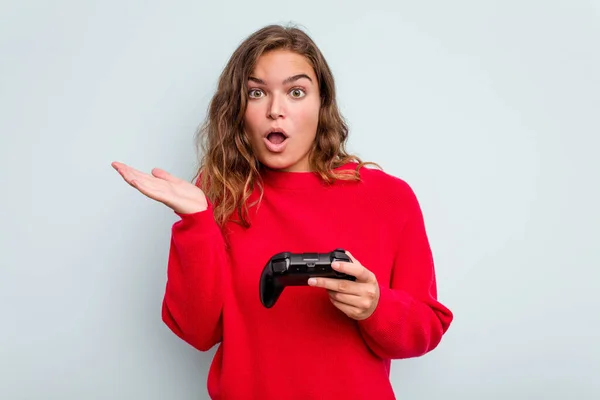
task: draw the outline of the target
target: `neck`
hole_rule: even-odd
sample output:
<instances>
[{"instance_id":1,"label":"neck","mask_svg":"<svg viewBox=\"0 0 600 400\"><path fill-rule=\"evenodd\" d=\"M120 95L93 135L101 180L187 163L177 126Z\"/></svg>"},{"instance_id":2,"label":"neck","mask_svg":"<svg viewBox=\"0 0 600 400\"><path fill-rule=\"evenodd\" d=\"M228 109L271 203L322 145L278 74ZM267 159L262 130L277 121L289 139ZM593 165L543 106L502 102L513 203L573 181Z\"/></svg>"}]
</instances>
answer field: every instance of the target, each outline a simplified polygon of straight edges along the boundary
<instances>
[{"instance_id":1,"label":"neck","mask_svg":"<svg viewBox=\"0 0 600 400\"><path fill-rule=\"evenodd\" d=\"M266 186L270 186L275 188L306 189L315 188L323 185L325 182L318 173L311 171L288 171L269 168L261 165L260 170L261 176ZM348 163L334 169L336 171L347 169L353 169L356 167L356 163Z\"/></svg>"}]
</instances>

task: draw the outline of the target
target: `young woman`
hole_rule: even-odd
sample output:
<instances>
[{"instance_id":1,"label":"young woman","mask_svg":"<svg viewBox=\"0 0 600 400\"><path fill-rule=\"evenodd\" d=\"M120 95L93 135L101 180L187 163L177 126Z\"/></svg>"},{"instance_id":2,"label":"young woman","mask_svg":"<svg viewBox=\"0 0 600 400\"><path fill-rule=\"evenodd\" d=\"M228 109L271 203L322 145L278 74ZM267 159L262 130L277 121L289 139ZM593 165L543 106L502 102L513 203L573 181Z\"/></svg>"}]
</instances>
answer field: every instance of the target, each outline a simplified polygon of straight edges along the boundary
<instances>
[{"instance_id":1,"label":"young woman","mask_svg":"<svg viewBox=\"0 0 600 400\"><path fill-rule=\"evenodd\" d=\"M434 265L419 203L409 184L365 163L345 151L348 129L336 105L334 80L324 57L310 38L301 30L270 25L249 36L233 54L222 74L200 134L203 156L194 185L157 168L147 174L115 161L113 166L127 182L143 194L172 208L180 218L173 226L162 317L166 325L183 340L202 352L219 345L208 376L208 391L212 399L395 399L389 376L391 360L420 356L436 348L453 319L452 312L438 301ZM355 281L322 278L310 279L305 286L287 287L272 308L263 307L259 298L259 278L266 263L275 253L329 252L337 248L346 249L351 261L334 264L332 268L356 277Z\"/></svg>"}]
</instances>

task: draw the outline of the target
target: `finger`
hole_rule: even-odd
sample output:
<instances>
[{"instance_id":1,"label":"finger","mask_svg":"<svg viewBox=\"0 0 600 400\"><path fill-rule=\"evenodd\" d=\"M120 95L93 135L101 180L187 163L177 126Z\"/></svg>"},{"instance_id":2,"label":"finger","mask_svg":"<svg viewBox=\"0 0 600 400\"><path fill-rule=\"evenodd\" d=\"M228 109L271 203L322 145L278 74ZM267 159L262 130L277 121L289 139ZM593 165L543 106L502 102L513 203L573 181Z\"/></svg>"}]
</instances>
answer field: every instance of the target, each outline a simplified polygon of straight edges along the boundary
<instances>
[{"instance_id":1,"label":"finger","mask_svg":"<svg viewBox=\"0 0 600 400\"><path fill-rule=\"evenodd\" d=\"M126 166L125 164L120 162L115 161L111 163L111 165L114 169L118 171L119 168L122 168Z\"/></svg>"},{"instance_id":2,"label":"finger","mask_svg":"<svg viewBox=\"0 0 600 400\"><path fill-rule=\"evenodd\" d=\"M115 168L117 171L121 176L127 183L132 184L132 183L134 179L130 169L125 166L119 166L121 167Z\"/></svg>"},{"instance_id":3,"label":"finger","mask_svg":"<svg viewBox=\"0 0 600 400\"><path fill-rule=\"evenodd\" d=\"M357 282L372 282L374 278L374 274L363 266L357 261L351 262L345 262L337 261L332 264L332 268L337 271L356 277Z\"/></svg>"},{"instance_id":4,"label":"finger","mask_svg":"<svg viewBox=\"0 0 600 400\"><path fill-rule=\"evenodd\" d=\"M112 162L111 165L124 179L123 173L126 169L128 167L124 164L119 162Z\"/></svg>"},{"instance_id":5,"label":"finger","mask_svg":"<svg viewBox=\"0 0 600 400\"><path fill-rule=\"evenodd\" d=\"M342 302L364 309L371 307L372 304L378 300L379 294L379 287L375 284L369 284L361 283L356 286L358 291L358 292L349 293L331 290L328 290L329 295Z\"/></svg>"},{"instance_id":6,"label":"finger","mask_svg":"<svg viewBox=\"0 0 600 400\"><path fill-rule=\"evenodd\" d=\"M349 257L353 263L360 263L356 259L350 252L346 250L345 252Z\"/></svg>"},{"instance_id":7,"label":"finger","mask_svg":"<svg viewBox=\"0 0 600 400\"><path fill-rule=\"evenodd\" d=\"M371 304L367 304L367 300L360 296L355 294L340 293L340 292L328 290L328 294L331 299L337 302L360 309L362 308L367 309Z\"/></svg>"},{"instance_id":8,"label":"finger","mask_svg":"<svg viewBox=\"0 0 600 400\"><path fill-rule=\"evenodd\" d=\"M180 181L180 179L159 168L153 168L151 172L153 176L154 176L160 179L175 183Z\"/></svg>"},{"instance_id":9,"label":"finger","mask_svg":"<svg viewBox=\"0 0 600 400\"><path fill-rule=\"evenodd\" d=\"M122 170L121 174L125 180L133 186L137 188L139 184L146 184L148 180L148 175L140 172L132 168L127 168Z\"/></svg>"},{"instance_id":10,"label":"finger","mask_svg":"<svg viewBox=\"0 0 600 400\"><path fill-rule=\"evenodd\" d=\"M156 198L158 194L159 194L161 190L159 184L158 186L156 180L150 179L149 180L147 176L131 174L132 177L131 184L133 186L137 189L143 194L147 196L152 198Z\"/></svg>"},{"instance_id":11,"label":"finger","mask_svg":"<svg viewBox=\"0 0 600 400\"><path fill-rule=\"evenodd\" d=\"M338 301L334 299L330 299L333 305L341 311L348 316L352 318L356 318L360 315L362 311L355 307Z\"/></svg>"},{"instance_id":12,"label":"finger","mask_svg":"<svg viewBox=\"0 0 600 400\"><path fill-rule=\"evenodd\" d=\"M333 291L337 292L358 295L362 292L359 284L355 282L344 279L325 278L317 277L315 278L310 278L307 283L311 286L323 288Z\"/></svg>"},{"instance_id":13,"label":"finger","mask_svg":"<svg viewBox=\"0 0 600 400\"><path fill-rule=\"evenodd\" d=\"M155 181L158 179L148 174L135 169L127 165L121 164L116 169L126 182L135 187L136 187L140 184L145 184L143 185L148 186L149 182Z\"/></svg>"},{"instance_id":14,"label":"finger","mask_svg":"<svg viewBox=\"0 0 600 400\"><path fill-rule=\"evenodd\" d=\"M153 199L161 201L162 194L164 194L165 188L165 182L151 175L147 174L121 163L113 163L115 168L123 178L124 180L143 194Z\"/></svg>"},{"instance_id":15,"label":"finger","mask_svg":"<svg viewBox=\"0 0 600 400\"><path fill-rule=\"evenodd\" d=\"M129 166L125 164L117 162L114 162L111 164L116 171L129 183L134 179L134 174L136 170Z\"/></svg>"}]
</instances>

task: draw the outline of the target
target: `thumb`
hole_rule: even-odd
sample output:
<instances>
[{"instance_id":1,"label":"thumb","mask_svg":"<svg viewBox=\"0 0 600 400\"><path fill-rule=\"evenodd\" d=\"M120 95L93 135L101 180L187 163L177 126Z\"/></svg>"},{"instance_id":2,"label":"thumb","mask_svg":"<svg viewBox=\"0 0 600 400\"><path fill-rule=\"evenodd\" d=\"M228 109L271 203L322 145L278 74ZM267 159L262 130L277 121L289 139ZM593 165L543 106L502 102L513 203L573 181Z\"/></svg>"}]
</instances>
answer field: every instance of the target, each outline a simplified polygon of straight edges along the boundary
<instances>
[{"instance_id":1,"label":"thumb","mask_svg":"<svg viewBox=\"0 0 600 400\"><path fill-rule=\"evenodd\" d=\"M153 168L151 172L153 176L171 182L175 183L175 182L179 181L179 179L165 171L159 168Z\"/></svg>"}]
</instances>

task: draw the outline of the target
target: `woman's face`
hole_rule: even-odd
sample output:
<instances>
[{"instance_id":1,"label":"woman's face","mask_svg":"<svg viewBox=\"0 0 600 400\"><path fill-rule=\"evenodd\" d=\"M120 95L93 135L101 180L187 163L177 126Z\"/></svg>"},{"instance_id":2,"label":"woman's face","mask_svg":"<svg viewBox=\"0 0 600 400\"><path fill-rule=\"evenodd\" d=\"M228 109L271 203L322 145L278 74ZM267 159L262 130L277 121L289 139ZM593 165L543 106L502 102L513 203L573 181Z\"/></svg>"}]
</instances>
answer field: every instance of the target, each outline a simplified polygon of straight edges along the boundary
<instances>
[{"instance_id":1,"label":"woman's face","mask_svg":"<svg viewBox=\"0 0 600 400\"><path fill-rule=\"evenodd\" d=\"M318 83L312 67L305 57L287 50L275 50L262 54L248 80L248 103L244 118L245 128L255 155L261 163L270 168L292 172L309 171L309 153L316 136L321 102Z\"/></svg>"}]
</instances>

